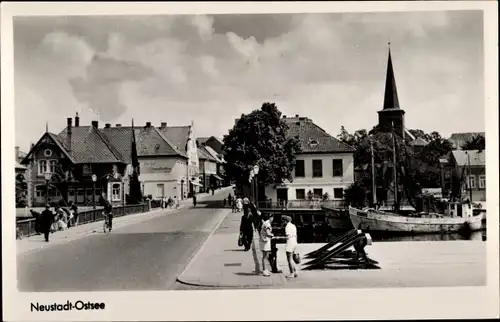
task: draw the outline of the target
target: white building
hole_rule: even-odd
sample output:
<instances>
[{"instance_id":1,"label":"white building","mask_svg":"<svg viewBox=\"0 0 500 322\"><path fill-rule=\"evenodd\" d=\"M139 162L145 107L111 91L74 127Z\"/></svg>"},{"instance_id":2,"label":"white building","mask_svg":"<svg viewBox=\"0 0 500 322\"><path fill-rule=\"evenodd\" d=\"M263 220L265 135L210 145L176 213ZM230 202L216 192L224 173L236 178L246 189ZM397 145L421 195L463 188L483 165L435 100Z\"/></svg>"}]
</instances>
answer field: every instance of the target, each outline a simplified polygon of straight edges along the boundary
<instances>
[{"instance_id":1,"label":"white building","mask_svg":"<svg viewBox=\"0 0 500 322\"><path fill-rule=\"evenodd\" d=\"M296 116L296 117L287 118L286 116L283 117L289 127L288 134L291 137L298 137L301 144L302 152L296 156L296 165L294 171L292 182L287 182L281 186L276 188L271 186L266 187L265 193L268 199L279 202L281 201L302 200L308 199L308 195L312 194L315 199L321 199L327 194L329 200L342 200L344 196L344 190L350 186L354 181L354 165L353 155L354 149L333 137L318 126L309 118Z\"/></svg>"}]
</instances>

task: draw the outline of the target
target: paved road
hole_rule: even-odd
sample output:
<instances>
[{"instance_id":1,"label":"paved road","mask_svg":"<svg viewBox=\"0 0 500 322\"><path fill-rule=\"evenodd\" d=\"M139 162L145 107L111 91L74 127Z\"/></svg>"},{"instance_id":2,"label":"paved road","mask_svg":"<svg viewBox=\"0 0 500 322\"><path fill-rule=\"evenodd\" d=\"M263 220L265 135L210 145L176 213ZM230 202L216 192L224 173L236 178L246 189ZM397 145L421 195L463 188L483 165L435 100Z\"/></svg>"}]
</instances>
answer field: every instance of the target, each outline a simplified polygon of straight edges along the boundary
<instances>
[{"instance_id":1,"label":"paved road","mask_svg":"<svg viewBox=\"0 0 500 322\"><path fill-rule=\"evenodd\" d=\"M197 208L187 208L117 229L108 235L102 234L94 235L44 249L18 256L18 286L20 291L40 292L75 291L155 290L176 289L176 279L221 219L230 209L222 209L210 202L227 196L227 190L205 198Z\"/></svg>"}]
</instances>

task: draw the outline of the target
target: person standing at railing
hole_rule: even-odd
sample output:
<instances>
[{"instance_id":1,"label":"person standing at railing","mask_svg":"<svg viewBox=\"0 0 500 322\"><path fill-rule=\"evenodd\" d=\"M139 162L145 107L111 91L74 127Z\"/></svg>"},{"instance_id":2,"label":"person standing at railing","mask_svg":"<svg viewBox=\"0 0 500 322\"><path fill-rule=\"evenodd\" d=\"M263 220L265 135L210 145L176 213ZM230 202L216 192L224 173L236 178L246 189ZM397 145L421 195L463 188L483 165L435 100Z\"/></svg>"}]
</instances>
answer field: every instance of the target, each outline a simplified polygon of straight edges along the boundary
<instances>
[{"instance_id":1,"label":"person standing at railing","mask_svg":"<svg viewBox=\"0 0 500 322\"><path fill-rule=\"evenodd\" d=\"M42 233L43 231L44 237L46 242L49 242L49 237L51 229L52 224L53 226L54 219L54 215L50 209L50 205L46 204L45 209L41 214L40 226Z\"/></svg>"},{"instance_id":2,"label":"person standing at railing","mask_svg":"<svg viewBox=\"0 0 500 322\"><path fill-rule=\"evenodd\" d=\"M79 217L78 208L74 202L72 201L71 200L69 204L70 206L70 210L72 211L73 217L73 226L77 226L79 222Z\"/></svg>"},{"instance_id":3,"label":"person standing at railing","mask_svg":"<svg viewBox=\"0 0 500 322\"><path fill-rule=\"evenodd\" d=\"M111 202L107 199L105 200L104 211L105 212L108 222L109 232L113 231L112 230L113 215L112 210L113 208Z\"/></svg>"}]
</instances>

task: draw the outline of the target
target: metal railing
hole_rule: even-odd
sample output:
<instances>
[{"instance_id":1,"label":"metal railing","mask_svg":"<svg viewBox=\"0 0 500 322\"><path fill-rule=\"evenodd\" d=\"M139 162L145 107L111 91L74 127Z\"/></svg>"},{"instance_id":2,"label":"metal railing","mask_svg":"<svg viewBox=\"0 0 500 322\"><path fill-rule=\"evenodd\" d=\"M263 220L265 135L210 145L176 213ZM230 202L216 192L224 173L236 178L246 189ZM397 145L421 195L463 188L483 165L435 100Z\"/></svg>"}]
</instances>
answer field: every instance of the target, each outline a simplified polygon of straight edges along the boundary
<instances>
[{"instance_id":1,"label":"metal railing","mask_svg":"<svg viewBox=\"0 0 500 322\"><path fill-rule=\"evenodd\" d=\"M119 206L113 207L112 213L114 217L119 217L134 214L146 212L150 210L148 203L142 203L144 204L132 205ZM35 226L36 222L36 218L30 218L16 221L16 228L23 237L28 237L36 234ZM102 209L97 209L95 210L88 210L79 212L78 219L78 225L86 224L103 220L104 218L102 215Z\"/></svg>"},{"instance_id":2,"label":"metal railing","mask_svg":"<svg viewBox=\"0 0 500 322\"><path fill-rule=\"evenodd\" d=\"M290 200L286 201L275 202L271 201L262 201L258 202L258 208L261 209L321 209L325 207L340 209L347 209L348 205L346 201L342 200Z\"/></svg>"}]
</instances>

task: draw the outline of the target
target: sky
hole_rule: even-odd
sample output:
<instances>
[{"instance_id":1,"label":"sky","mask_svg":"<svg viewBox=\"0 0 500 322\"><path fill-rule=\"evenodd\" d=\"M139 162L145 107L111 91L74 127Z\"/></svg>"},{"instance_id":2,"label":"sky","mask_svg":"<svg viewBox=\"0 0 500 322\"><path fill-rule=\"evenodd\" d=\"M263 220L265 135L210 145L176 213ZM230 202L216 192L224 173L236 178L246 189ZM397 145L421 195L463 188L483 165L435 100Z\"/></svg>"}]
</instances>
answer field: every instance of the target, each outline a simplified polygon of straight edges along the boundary
<instances>
[{"instance_id":1,"label":"sky","mask_svg":"<svg viewBox=\"0 0 500 322\"><path fill-rule=\"evenodd\" d=\"M222 138L234 124L235 118L259 108L263 102L274 102L286 116L306 116L335 137L343 125L350 132L360 129L371 129L378 121L377 111L382 109L389 40L400 104L406 112L406 128L440 132L446 138L452 133L484 131L484 79L483 24L481 11L437 11L431 12L351 13L207 15L14 17L15 127L16 145L25 151L44 134L47 121L50 132L59 133L66 125L66 118L80 114L80 125L89 125L93 119L103 123L130 125L132 117L136 125L155 124L188 125L194 122L195 135L201 137L214 135Z\"/></svg>"}]
</instances>

